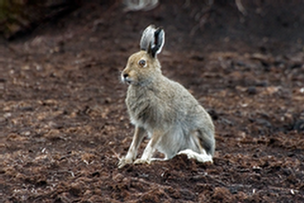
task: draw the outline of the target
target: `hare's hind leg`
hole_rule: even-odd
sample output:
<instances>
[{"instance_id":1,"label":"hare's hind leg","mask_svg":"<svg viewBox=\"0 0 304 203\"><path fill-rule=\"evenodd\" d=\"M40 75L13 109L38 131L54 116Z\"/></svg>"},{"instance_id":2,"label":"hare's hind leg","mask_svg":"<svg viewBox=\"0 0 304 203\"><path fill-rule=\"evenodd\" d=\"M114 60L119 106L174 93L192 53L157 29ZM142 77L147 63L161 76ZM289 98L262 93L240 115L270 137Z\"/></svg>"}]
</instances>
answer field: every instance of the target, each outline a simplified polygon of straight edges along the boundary
<instances>
[{"instance_id":1,"label":"hare's hind leg","mask_svg":"<svg viewBox=\"0 0 304 203\"><path fill-rule=\"evenodd\" d=\"M204 142L208 141L205 136L204 137L200 131L195 131L191 133L191 141L187 149L178 152L178 155L183 154L187 155L188 159L192 159L191 158L195 159L199 162L209 162L213 163L212 155L211 153L207 153L205 148L206 146L210 149L210 145L209 141L207 144Z\"/></svg>"},{"instance_id":2,"label":"hare's hind leg","mask_svg":"<svg viewBox=\"0 0 304 203\"><path fill-rule=\"evenodd\" d=\"M121 158L118 164L118 168L121 168L128 164L131 164L136 157L137 156L137 152L138 148L144 137L145 131L143 128L137 127L136 126L132 142L129 148L127 155L125 157Z\"/></svg>"},{"instance_id":3,"label":"hare's hind leg","mask_svg":"<svg viewBox=\"0 0 304 203\"><path fill-rule=\"evenodd\" d=\"M190 149L185 149L187 150L183 150L178 153L178 155L183 154L187 155L188 159L192 159L191 158L195 159L199 162L209 162L213 163L212 155L207 154L205 150L203 149L202 148L201 153L198 153Z\"/></svg>"}]
</instances>

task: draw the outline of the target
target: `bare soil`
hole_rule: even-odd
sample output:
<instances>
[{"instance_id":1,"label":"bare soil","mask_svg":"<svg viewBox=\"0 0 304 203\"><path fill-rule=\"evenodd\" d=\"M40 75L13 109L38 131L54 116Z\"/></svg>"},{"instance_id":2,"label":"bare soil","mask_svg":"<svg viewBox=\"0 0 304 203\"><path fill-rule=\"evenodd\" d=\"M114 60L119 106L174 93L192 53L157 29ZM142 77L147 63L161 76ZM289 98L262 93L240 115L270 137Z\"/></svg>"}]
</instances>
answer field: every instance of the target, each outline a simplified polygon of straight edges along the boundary
<instances>
[{"instance_id":1,"label":"bare soil","mask_svg":"<svg viewBox=\"0 0 304 203\"><path fill-rule=\"evenodd\" d=\"M182 202L304 202L304 67L303 38L304 24L303 3L294 0L291 4L242 1L247 11L246 16L239 12L233 1L217 1L210 10L200 1L188 1L177 3L163 0L155 10L124 13L119 0L100 3L92 0L62 18L41 25L29 35L10 42L3 40L0 49L0 93L1 97L0 136L0 202ZM211 115L216 127L216 151L213 164L202 164L181 155L165 162L155 162L149 165L130 165L121 169L117 168L118 158L125 155L132 139L133 127L129 121L124 101L127 87L119 81L119 76L129 55L137 51L141 32L150 23L165 27L166 43L163 53L159 55L164 75L183 84L201 103ZM139 148L141 153L147 141Z\"/></svg>"}]
</instances>

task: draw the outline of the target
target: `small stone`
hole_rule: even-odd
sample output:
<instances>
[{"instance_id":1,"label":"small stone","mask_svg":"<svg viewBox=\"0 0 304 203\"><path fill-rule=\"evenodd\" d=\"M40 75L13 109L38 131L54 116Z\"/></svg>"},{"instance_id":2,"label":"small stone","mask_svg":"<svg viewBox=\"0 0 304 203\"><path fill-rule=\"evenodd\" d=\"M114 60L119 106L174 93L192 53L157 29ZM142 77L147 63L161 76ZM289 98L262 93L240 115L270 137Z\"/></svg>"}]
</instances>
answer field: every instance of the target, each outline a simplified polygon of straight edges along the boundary
<instances>
[{"instance_id":1,"label":"small stone","mask_svg":"<svg viewBox=\"0 0 304 203\"><path fill-rule=\"evenodd\" d=\"M247 93L250 95L254 95L258 92L257 91L255 86L250 86L249 88L248 86Z\"/></svg>"}]
</instances>

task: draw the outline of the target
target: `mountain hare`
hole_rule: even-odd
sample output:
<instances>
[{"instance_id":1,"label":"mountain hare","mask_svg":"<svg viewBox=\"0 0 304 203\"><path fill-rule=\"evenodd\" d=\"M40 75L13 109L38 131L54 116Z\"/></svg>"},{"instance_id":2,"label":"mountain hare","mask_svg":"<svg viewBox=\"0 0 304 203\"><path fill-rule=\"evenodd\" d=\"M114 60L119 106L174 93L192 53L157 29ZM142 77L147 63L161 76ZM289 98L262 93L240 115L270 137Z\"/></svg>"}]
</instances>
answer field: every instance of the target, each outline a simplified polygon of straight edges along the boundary
<instances>
[{"instance_id":1,"label":"mountain hare","mask_svg":"<svg viewBox=\"0 0 304 203\"><path fill-rule=\"evenodd\" d=\"M163 29L150 25L144 31L140 43L141 51L130 56L126 67L121 74L121 80L129 85L125 102L127 106L131 122L135 125L135 131L133 140L126 156L120 159L117 167L121 168L127 164L135 163L133 164L149 163L154 160L167 160L172 158L177 154L186 154L188 158L194 158L200 162L212 162L212 158L215 149L214 126L211 117L192 95L180 84L169 79L162 75L161 67L156 55L161 52L165 39ZM150 139L145 149L141 158L135 160L138 148L146 133ZM159 159L151 158L156 149L165 155L165 159Z\"/></svg>"}]
</instances>

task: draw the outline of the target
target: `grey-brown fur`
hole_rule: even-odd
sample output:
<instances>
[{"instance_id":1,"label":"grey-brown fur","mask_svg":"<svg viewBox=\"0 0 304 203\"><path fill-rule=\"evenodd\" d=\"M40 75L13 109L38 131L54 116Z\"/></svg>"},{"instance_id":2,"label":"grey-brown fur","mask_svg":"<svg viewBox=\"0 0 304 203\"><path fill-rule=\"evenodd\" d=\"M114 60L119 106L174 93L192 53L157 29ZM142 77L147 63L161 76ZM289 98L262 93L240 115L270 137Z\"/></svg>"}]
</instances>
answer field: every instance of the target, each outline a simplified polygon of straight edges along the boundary
<instances>
[{"instance_id":1,"label":"grey-brown fur","mask_svg":"<svg viewBox=\"0 0 304 203\"><path fill-rule=\"evenodd\" d=\"M126 102L131 121L135 126L135 131L132 143L126 156L120 160L119 165L120 168L127 164L134 163L149 163L153 160L152 156L156 148L165 155L165 160L170 159L177 154L185 154L190 158L194 158L202 162L211 161L215 151L214 125L209 115L193 96L180 84L169 79L162 75L160 63L157 58L157 54L161 51L164 43L164 30L150 26L144 31L140 44L142 50L130 56L126 67L122 73L122 80L129 85ZM150 140L141 158L136 160L137 150L141 142L147 133Z\"/></svg>"}]
</instances>

